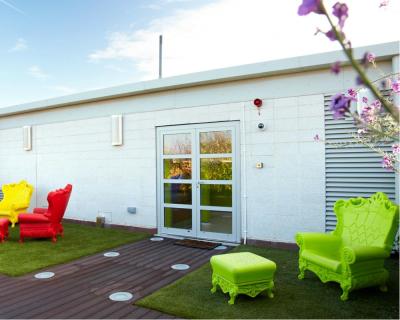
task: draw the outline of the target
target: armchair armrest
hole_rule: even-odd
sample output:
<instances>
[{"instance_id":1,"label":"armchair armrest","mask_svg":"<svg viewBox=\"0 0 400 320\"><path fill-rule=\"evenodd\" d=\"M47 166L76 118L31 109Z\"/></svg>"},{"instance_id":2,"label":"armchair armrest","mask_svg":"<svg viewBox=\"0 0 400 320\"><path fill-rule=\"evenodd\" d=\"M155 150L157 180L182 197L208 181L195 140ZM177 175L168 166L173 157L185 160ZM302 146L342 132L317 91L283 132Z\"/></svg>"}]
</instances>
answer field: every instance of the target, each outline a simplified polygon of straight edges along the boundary
<instances>
[{"instance_id":1,"label":"armchair armrest","mask_svg":"<svg viewBox=\"0 0 400 320\"><path fill-rule=\"evenodd\" d=\"M349 264L353 264L356 262L366 261L370 260L387 258L390 254L390 251L385 250L384 248L378 247L366 247L344 247L342 250L342 257L345 262Z\"/></svg>"},{"instance_id":2,"label":"armchair armrest","mask_svg":"<svg viewBox=\"0 0 400 320\"><path fill-rule=\"evenodd\" d=\"M41 214L45 214L46 213L48 209L46 208L34 208L33 211L33 213Z\"/></svg>"},{"instance_id":3,"label":"armchair armrest","mask_svg":"<svg viewBox=\"0 0 400 320\"><path fill-rule=\"evenodd\" d=\"M319 251L331 251L332 249L337 250L341 247L342 243L342 239L338 237L331 234L319 233L297 233L296 238L296 242L301 249L307 249Z\"/></svg>"},{"instance_id":4,"label":"armchair armrest","mask_svg":"<svg viewBox=\"0 0 400 320\"><path fill-rule=\"evenodd\" d=\"M51 222L48 217L47 217L43 214L28 213L18 214L18 218L20 225L28 223L30 224L39 223L49 223Z\"/></svg>"},{"instance_id":5,"label":"armchair armrest","mask_svg":"<svg viewBox=\"0 0 400 320\"><path fill-rule=\"evenodd\" d=\"M12 204L12 210L18 210L27 209L29 206L29 204L25 203L21 204Z\"/></svg>"}]
</instances>

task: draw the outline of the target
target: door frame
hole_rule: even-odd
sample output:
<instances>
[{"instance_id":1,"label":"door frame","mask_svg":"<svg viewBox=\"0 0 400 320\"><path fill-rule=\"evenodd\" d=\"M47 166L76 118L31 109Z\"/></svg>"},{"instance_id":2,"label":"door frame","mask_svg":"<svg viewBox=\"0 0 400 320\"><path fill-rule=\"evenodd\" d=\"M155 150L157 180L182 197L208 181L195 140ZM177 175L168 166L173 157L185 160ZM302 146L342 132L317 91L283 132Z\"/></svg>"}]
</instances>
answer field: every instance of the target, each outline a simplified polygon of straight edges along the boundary
<instances>
[{"instance_id":1,"label":"door frame","mask_svg":"<svg viewBox=\"0 0 400 320\"><path fill-rule=\"evenodd\" d=\"M164 126L156 127L156 136L157 140L156 153L156 162L157 172L156 176L157 182L157 227L158 233L164 235L222 241L239 243L241 239L241 188L240 138L240 125L239 121L225 121L223 122L213 122L193 124L188 124ZM195 149L198 144L198 132L210 130L211 131L222 130L228 128L232 129L232 158L233 162L232 169L232 234L230 235L220 233L204 232L200 231L200 224L199 226L200 216L199 199L196 201L199 192L197 187L200 182L199 177L194 177L193 173L199 171L200 164L199 163L199 151ZM184 182L192 184L192 205L186 208L192 207L192 229L190 230L164 227L163 200L163 177L162 173L163 165L163 139L163 134L184 133L192 133L192 151L191 156L192 162L192 179L188 179ZM184 155L183 158L188 158Z\"/></svg>"}]
</instances>

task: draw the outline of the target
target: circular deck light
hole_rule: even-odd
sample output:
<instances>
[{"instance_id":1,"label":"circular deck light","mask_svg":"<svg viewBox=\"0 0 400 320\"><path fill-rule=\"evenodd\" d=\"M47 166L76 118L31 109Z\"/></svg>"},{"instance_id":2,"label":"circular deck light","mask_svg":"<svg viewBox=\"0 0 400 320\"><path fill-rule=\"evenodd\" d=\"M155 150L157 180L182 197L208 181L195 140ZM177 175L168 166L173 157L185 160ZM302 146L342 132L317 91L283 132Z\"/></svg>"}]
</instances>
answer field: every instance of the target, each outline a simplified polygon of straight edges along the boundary
<instances>
[{"instance_id":1,"label":"circular deck light","mask_svg":"<svg viewBox=\"0 0 400 320\"><path fill-rule=\"evenodd\" d=\"M175 264L171 266L172 269L180 271L187 270L191 267L190 266L186 264Z\"/></svg>"},{"instance_id":2,"label":"circular deck light","mask_svg":"<svg viewBox=\"0 0 400 320\"><path fill-rule=\"evenodd\" d=\"M35 274L34 278L35 277L37 279L48 279L54 277L55 273L51 272L40 272L42 273Z\"/></svg>"},{"instance_id":3,"label":"circular deck light","mask_svg":"<svg viewBox=\"0 0 400 320\"><path fill-rule=\"evenodd\" d=\"M120 255L120 253L116 252L108 252L104 253L104 256L107 257L116 257Z\"/></svg>"},{"instance_id":4,"label":"circular deck light","mask_svg":"<svg viewBox=\"0 0 400 320\"><path fill-rule=\"evenodd\" d=\"M110 300L120 302L132 300L133 296L131 293L127 292L118 292L111 294L109 297Z\"/></svg>"},{"instance_id":5,"label":"circular deck light","mask_svg":"<svg viewBox=\"0 0 400 320\"><path fill-rule=\"evenodd\" d=\"M227 246L221 245L218 246L213 249L218 250L226 250L227 248Z\"/></svg>"},{"instance_id":6,"label":"circular deck light","mask_svg":"<svg viewBox=\"0 0 400 320\"><path fill-rule=\"evenodd\" d=\"M161 237L153 237L151 238L150 239L150 240L156 242L162 241L165 239Z\"/></svg>"}]
</instances>

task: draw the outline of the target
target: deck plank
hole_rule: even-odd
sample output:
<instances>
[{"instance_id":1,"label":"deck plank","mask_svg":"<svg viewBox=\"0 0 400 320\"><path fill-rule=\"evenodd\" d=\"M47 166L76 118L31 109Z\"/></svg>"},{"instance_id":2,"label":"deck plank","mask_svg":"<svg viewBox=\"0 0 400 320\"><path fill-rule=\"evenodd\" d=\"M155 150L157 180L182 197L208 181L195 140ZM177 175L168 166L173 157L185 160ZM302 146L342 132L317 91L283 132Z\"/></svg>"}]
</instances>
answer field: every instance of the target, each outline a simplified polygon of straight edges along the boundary
<instances>
[{"instance_id":1,"label":"deck plank","mask_svg":"<svg viewBox=\"0 0 400 320\"><path fill-rule=\"evenodd\" d=\"M65 318L76 319L80 318L95 319L102 318L106 319L129 318L174 318L174 316L133 305L133 302L167 285L208 262L211 256L222 251L205 250L185 247L174 245L174 240L169 239L159 242L153 242L147 239L113 249L121 253L119 257L113 258L105 258L102 253L87 257L62 265L46 268L56 274L54 278L47 280L38 280L33 277L36 272L20 277L14 278L0 275L0 318L30 318L35 319ZM112 293L119 291L129 291L135 296L131 302L114 302L109 300L108 296ZM170 266L176 263L186 263L192 267L186 271L173 271Z\"/></svg>"}]
</instances>

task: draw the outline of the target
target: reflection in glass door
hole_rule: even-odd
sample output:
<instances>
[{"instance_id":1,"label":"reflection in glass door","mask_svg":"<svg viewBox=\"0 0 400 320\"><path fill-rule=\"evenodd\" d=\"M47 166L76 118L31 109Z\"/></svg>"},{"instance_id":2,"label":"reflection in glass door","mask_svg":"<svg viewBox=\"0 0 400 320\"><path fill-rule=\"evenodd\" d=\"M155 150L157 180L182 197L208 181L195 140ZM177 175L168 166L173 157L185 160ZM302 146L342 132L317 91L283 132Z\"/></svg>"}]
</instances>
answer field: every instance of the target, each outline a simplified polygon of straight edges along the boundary
<instances>
[{"instance_id":1,"label":"reflection in glass door","mask_svg":"<svg viewBox=\"0 0 400 320\"><path fill-rule=\"evenodd\" d=\"M159 156L158 166L159 202L159 228L162 233L210 239L229 241L239 241L239 218L237 214L238 200L238 172L236 143L238 131L235 123L221 123L198 125L158 128Z\"/></svg>"},{"instance_id":2,"label":"reflection in glass door","mask_svg":"<svg viewBox=\"0 0 400 320\"><path fill-rule=\"evenodd\" d=\"M190 129L189 131L178 131L166 133L161 135L162 155L161 171L162 175L161 202L162 206L161 211L163 224L163 228L170 233L180 235L192 235L193 231L193 200L192 157L193 153L192 148L193 133Z\"/></svg>"},{"instance_id":3,"label":"reflection in glass door","mask_svg":"<svg viewBox=\"0 0 400 320\"><path fill-rule=\"evenodd\" d=\"M198 162L198 172L200 172L197 189L199 202L199 233L201 237L221 238L222 235L231 235L233 226L232 219L232 206L233 202L232 191L232 178L233 174L232 169L232 147L233 129L209 131L209 129L203 129L198 132L199 145Z\"/></svg>"}]
</instances>

